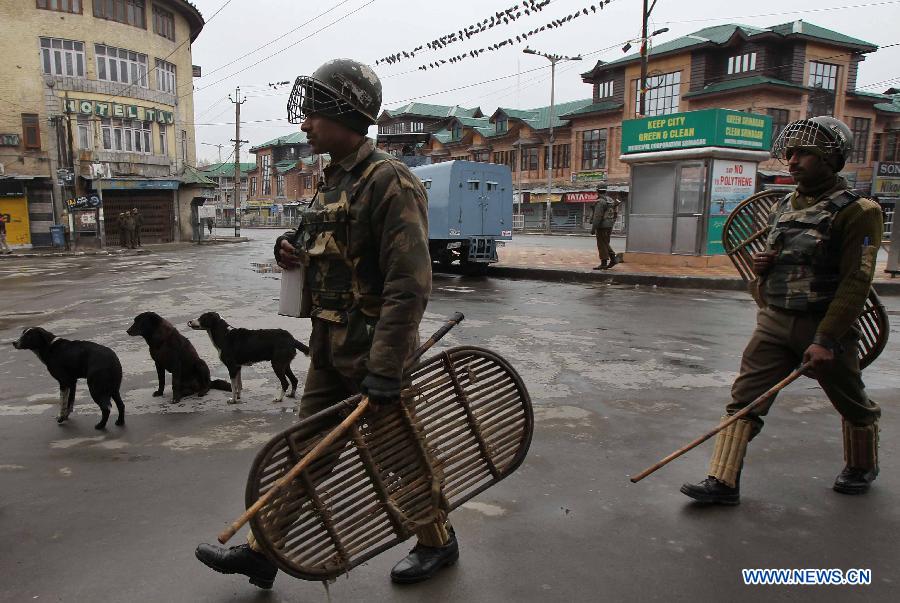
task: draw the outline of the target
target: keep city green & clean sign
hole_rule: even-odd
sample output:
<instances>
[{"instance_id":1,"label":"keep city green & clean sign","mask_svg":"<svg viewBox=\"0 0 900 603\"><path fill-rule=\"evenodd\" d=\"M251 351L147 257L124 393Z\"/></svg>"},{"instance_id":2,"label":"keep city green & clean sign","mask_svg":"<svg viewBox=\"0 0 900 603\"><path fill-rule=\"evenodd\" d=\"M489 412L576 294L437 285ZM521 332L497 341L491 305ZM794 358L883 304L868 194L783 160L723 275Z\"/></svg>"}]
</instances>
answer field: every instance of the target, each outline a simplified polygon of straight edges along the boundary
<instances>
[{"instance_id":1,"label":"keep city green & clean sign","mask_svg":"<svg viewBox=\"0 0 900 603\"><path fill-rule=\"evenodd\" d=\"M702 147L723 147L767 151L771 149L771 116L721 109L706 109L623 121L621 149L622 154Z\"/></svg>"}]
</instances>

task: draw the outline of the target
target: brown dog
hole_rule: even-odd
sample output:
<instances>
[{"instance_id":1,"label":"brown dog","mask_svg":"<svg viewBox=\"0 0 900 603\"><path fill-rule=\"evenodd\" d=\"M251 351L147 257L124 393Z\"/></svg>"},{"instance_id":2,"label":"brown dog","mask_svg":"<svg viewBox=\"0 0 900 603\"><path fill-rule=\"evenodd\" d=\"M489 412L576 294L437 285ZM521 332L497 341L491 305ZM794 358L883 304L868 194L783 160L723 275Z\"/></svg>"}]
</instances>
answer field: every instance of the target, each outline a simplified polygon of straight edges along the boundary
<instances>
[{"instance_id":1,"label":"brown dog","mask_svg":"<svg viewBox=\"0 0 900 603\"><path fill-rule=\"evenodd\" d=\"M158 390L152 396L162 396L165 388L165 371L172 373L173 402L178 402L183 396L194 394L204 396L211 388L231 392L231 386L227 381L220 379L211 380L208 365L202 360L189 340L178 332L172 324L154 312L145 312L136 316L133 323L127 331L127 335L143 337L149 346L151 356L156 366L159 384Z\"/></svg>"}]
</instances>

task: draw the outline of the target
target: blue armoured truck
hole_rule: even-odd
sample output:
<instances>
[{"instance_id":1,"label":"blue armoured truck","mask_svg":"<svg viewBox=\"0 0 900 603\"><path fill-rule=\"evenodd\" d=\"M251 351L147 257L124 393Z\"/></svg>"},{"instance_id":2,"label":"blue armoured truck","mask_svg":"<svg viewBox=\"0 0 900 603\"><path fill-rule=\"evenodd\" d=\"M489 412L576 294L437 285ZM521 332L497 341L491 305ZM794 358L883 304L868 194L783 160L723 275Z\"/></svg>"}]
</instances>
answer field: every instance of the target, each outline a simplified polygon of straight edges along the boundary
<instances>
[{"instance_id":1,"label":"blue armoured truck","mask_svg":"<svg viewBox=\"0 0 900 603\"><path fill-rule=\"evenodd\" d=\"M429 246L432 260L445 267L457 260L467 270L475 272L485 270L489 264L497 261L497 241L510 240L512 236L513 193L511 171L504 165L458 160L416 167L411 170L423 183L428 193L429 217Z\"/></svg>"}]
</instances>

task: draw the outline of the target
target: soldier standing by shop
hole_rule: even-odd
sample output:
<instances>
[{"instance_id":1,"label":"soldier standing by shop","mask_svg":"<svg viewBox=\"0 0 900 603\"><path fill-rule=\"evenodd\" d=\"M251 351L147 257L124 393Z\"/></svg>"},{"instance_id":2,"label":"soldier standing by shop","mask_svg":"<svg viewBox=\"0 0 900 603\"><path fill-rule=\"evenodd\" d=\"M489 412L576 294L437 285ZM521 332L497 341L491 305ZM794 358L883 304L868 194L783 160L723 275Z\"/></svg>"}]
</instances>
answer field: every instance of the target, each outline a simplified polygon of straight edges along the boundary
<instances>
[{"instance_id":1,"label":"soldier standing by shop","mask_svg":"<svg viewBox=\"0 0 900 603\"><path fill-rule=\"evenodd\" d=\"M613 268L617 263L616 254L610 244L612 230L616 219L617 202L606 194L606 186L597 187L598 199L593 210L591 234L595 234L600 262L598 266L594 267L594 270L603 270Z\"/></svg>"},{"instance_id":2,"label":"soldier standing by shop","mask_svg":"<svg viewBox=\"0 0 900 603\"><path fill-rule=\"evenodd\" d=\"M772 387L802 363L810 365L806 375L816 378L842 419L845 466L834 482L833 489L843 494L864 494L878 474L877 456L879 407L868 398L861 377L857 348L859 334L853 325L861 314L874 276L876 254L882 240L882 216L879 204L851 193L845 180L837 175L852 150L852 133L844 123L829 116L795 121L784 128L773 146L773 156L786 161L798 188L773 207L766 250L752 256L761 298L755 331L743 354L740 373L732 387L732 403L727 406L727 415L732 415ZM759 433L774 398L718 434L707 478L698 484L684 484L680 491L699 502L735 505L739 503L739 481L748 442Z\"/></svg>"},{"instance_id":3,"label":"soldier standing by shop","mask_svg":"<svg viewBox=\"0 0 900 603\"><path fill-rule=\"evenodd\" d=\"M13 253L7 243L7 233L6 222L7 216L0 213L0 253L7 254Z\"/></svg>"},{"instance_id":4,"label":"soldier standing by shop","mask_svg":"<svg viewBox=\"0 0 900 603\"><path fill-rule=\"evenodd\" d=\"M427 197L421 182L400 162L378 149L365 134L378 116L382 97L380 81L368 65L340 58L322 65L313 75L297 78L288 106L290 121L300 121L315 154L330 153L331 159L311 207L302 215L301 227L278 238L275 247L276 260L285 270L305 266L305 278L301 296L307 302L301 314L312 318L310 345L311 363L297 414L303 419L361 391L377 406L399 402L403 367L417 345L419 325L431 290L431 268L428 250ZM458 558L457 540L444 516L417 532L418 544L391 572L391 579L402 584L425 580ZM246 574L257 587L271 588L277 569L259 549L251 535L250 543L229 549L203 544L195 552L201 561L218 572Z\"/></svg>"},{"instance_id":5,"label":"soldier standing by shop","mask_svg":"<svg viewBox=\"0 0 900 603\"><path fill-rule=\"evenodd\" d=\"M142 214L138 210L135 206L132 211L134 220L134 232L133 241L135 246L140 247L142 246L141 241L141 234L142 228L144 223Z\"/></svg>"},{"instance_id":6,"label":"soldier standing by shop","mask_svg":"<svg viewBox=\"0 0 900 603\"><path fill-rule=\"evenodd\" d=\"M129 227L129 221L126 216L128 212L121 212L118 216L119 240L119 245L122 247L127 248L131 247L131 231Z\"/></svg>"},{"instance_id":7,"label":"soldier standing by shop","mask_svg":"<svg viewBox=\"0 0 900 603\"><path fill-rule=\"evenodd\" d=\"M126 247L133 249L135 248L135 243L134 239L135 233L135 221L133 213L130 211L124 211L124 222L126 234Z\"/></svg>"}]
</instances>

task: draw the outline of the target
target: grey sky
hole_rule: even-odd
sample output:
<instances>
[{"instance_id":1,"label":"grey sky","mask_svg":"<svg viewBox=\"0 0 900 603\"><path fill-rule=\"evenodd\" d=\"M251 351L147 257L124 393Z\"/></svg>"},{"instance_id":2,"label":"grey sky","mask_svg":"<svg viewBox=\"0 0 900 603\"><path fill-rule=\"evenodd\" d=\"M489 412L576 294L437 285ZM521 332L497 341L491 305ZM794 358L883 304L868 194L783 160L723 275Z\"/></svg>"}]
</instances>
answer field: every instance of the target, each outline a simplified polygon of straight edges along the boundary
<instances>
[{"instance_id":1,"label":"grey sky","mask_svg":"<svg viewBox=\"0 0 900 603\"><path fill-rule=\"evenodd\" d=\"M227 97L239 84L248 101L242 106L242 138L254 145L298 129L284 119L290 85L273 89L267 84L292 80L299 74L309 73L329 58L350 57L372 64L381 57L412 48L476 22L517 4L517 0L319 0L233 0L209 22L193 45L193 62L203 68L203 77L195 80L195 114L198 157L217 162L218 149L199 143L226 144L234 137L234 106ZM417 71L419 65L490 45L597 3L591 0L555 0L540 12L489 30L469 40L392 65L383 64L375 67L384 85L384 107L393 107L412 100L447 105L480 106L487 115L498 106L525 108L549 104L550 72L547 59L521 53L526 44L539 51L585 56L582 61L557 64L556 102L590 97L591 89L578 78L599 60L621 58L623 42L640 35L641 0L615 0L604 9L575 19L562 27L530 37L528 41L433 70ZM801 19L882 46L900 42L900 0L850 0L848 8L828 10L842 5L840 0L755 0L751 2L711 2L707 0L658 0L652 16L651 30L668 27L670 31L654 38L661 43L712 25L738 23L760 27ZM900 45L872 53L860 67L858 83L868 91L881 92L889 86L900 86ZM228 0L192 0L207 20ZM290 34L299 25L336 6L333 10ZM512 75L505 79L451 91L443 91ZM242 161L252 160L246 144L242 150ZM233 147L222 147L222 158L227 160ZM254 54L250 51L278 39ZM283 49L278 55L254 64ZM313 33L339 19L336 24Z\"/></svg>"}]
</instances>

